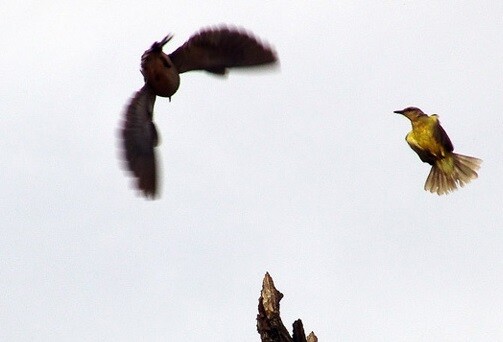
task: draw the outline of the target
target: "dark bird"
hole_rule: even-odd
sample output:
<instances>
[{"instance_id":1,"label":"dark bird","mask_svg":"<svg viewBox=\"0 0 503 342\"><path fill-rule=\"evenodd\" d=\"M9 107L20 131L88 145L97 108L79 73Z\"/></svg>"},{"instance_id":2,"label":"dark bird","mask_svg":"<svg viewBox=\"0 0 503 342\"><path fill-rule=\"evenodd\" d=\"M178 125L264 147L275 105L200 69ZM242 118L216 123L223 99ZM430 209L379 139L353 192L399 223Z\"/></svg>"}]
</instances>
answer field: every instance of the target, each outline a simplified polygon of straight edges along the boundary
<instances>
[{"instance_id":1,"label":"dark bird","mask_svg":"<svg viewBox=\"0 0 503 342\"><path fill-rule=\"evenodd\" d=\"M482 160L472 157L454 153L454 147L446 132L442 127L436 114L428 115L422 112L419 108L413 107L404 108L406 109L394 111L394 113L402 114L410 120L412 125L412 131L406 135L406 140L409 145L418 155L422 161L431 165L432 167L424 186L425 190L442 195L453 191L457 189L458 185L462 187L478 176L476 172L480 167Z\"/></svg>"},{"instance_id":2,"label":"dark bird","mask_svg":"<svg viewBox=\"0 0 503 342\"><path fill-rule=\"evenodd\" d=\"M123 152L126 167L136 179L136 187L142 192L144 196L154 198L158 193L158 182L155 149L159 142L159 136L153 121L153 110L156 96L171 98L177 91L180 83L180 74L191 70L203 70L216 75L225 75L230 67L247 67L271 64L277 62L276 52L270 46L256 38L251 33L237 28L219 27L204 29L195 34L187 41L173 52L167 55L161 50L171 40L172 35L167 36L159 42L155 42L141 57L141 70L145 84L133 97L127 107L121 133Z\"/></svg>"}]
</instances>

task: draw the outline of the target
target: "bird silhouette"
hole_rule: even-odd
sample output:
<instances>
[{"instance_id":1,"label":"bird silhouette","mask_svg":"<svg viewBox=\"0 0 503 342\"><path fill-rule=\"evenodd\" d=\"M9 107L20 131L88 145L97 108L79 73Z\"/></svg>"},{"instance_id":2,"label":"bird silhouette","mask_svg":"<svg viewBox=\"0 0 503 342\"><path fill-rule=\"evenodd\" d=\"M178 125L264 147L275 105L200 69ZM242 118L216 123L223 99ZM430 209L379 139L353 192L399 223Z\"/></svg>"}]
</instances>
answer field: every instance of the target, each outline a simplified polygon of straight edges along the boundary
<instances>
[{"instance_id":1,"label":"bird silhouette","mask_svg":"<svg viewBox=\"0 0 503 342\"><path fill-rule=\"evenodd\" d=\"M458 185L462 187L479 176L476 172L480 167L482 160L472 157L454 153L454 148L450 139L440 123L436 114L428 115L416 107L407 107L406 109L394 111L394 113L401 114L408 118L411 122L413 130L406 135L406 140L409 145L418 155L421 160L426 163L433 165L424 186L424 190L441 195L446 194L457 189Z\"/></svg>"},{"instance_id":2,"label":"bird silhouette","mask_svg":"<svg viewBox=\"0 0 503 342\"><path fill-rule=\"evenodd\" d=\"M228 72L228 68L256 66L277 63L277 56L272 47L258 39L251 33L241 28L223 26L203 29L192 36L181 46L169 54L163 53L163 47L174 37L170 34L158 42L156 42L141 56L141 71L145 83L141 89L135 93L126 108L120 134L125 167L135 179L136 188L147 198L155 198L159 193L158 174L155 149L159 142L159 135L153 121L153 112L156 96L171 98L178 90L180 83L180 74L186 72L194 70L203 70L213 74L222 76Z\"/></svg>"}]
</instances>

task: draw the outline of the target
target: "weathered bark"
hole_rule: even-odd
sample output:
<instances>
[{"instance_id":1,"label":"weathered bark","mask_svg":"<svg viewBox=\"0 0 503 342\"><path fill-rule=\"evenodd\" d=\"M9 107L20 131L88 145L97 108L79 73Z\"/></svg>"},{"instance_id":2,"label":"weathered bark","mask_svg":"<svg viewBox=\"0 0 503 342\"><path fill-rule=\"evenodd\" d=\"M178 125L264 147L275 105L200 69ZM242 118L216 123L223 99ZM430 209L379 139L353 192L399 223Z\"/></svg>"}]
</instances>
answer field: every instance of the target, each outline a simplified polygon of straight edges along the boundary
<instances>
[{"instance_id":1,"label":"weathered bark","mask_svg":"<svg viewBox=\"0 0 503 342\"><path fill-rule=\"evenodd\" d=\"M317 337L314 333L315 332L311 332L307 337L307 342L318 342L318 338Z\"/></svg>"},{"instance_id":2,"label":"weathered bark","mask_svg":"<svg viewBox=\"0 0 503 342\"><path fill-rule=\"evenodd\" d=\"M283 294L276 289L273 281L270 275L266 272L263 282L261 294L259 300L257 320L257 330L261 337L262 342L317 342L318 340L312 331L306 339L302 321L299 319L293 323L293 335L291 336L281 320L280 313L280 306L279 302L283 298Z\"/></svg>"}]
</instances>

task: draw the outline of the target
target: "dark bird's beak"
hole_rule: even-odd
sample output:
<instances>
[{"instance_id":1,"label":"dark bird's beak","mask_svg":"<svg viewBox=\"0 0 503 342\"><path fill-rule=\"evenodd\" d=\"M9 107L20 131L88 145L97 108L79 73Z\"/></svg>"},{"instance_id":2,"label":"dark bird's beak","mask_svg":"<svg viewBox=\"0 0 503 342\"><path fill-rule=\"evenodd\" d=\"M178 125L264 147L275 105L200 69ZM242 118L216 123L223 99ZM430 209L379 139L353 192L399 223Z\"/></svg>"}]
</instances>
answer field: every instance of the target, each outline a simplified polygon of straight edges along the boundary
<instances>
[{"instance_id":1,"label":"dark bird's beak","mask_svg":"<svg viewBox=\"0 0 503 342\"><path fill-rule=\"evenodd\" d=\"M173 38L173 34L168 34L167 36L163 38L160 42L156 42L156 44L158 44L161 48L165 45Z\"/></svg>"},{"instance_id":2,"label":"dark bird's beak","mask_svg":"<svg viewBox=\"0 0 503 342\"><path fill-rule=\"evenodd\" d=\"M394 112L394 113L401 114L405 113L404 112L403 110L397 110L395 111Z\"/></svg>"},{"instance_id":3,"label":"dark bird's beak","mask_svg":"<svg viewBox=\"0 0 503 342\"><path fill-rule=\"evenodd\" d=\"M142 57L154 52L158 52L162 51L163 47L173 38L173 35L172 34L168 34L167 36L163 38L160 42L154 42L150 48L144 52L143 56Z\"/></svg>"}]
</instances>

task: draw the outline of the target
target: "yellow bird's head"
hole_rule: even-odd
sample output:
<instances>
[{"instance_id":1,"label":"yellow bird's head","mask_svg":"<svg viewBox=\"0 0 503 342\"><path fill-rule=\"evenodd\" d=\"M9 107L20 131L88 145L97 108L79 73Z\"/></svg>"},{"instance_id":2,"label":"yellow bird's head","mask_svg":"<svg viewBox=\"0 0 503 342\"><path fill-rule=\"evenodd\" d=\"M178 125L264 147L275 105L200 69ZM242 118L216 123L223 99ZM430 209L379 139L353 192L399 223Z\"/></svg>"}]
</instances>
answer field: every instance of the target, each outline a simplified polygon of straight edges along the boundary
<instances>
[{"instance_id":1,"label":"yellow bird's head","mask_svg":"<svg viewBox=\"0 0 503 342\"><path fill-rule=\"evenodd\" d=\"M406 108L402 110L398 110L394 111L394 113L401 114L410 119L411 121L421 116L427 115L422 111L422 110L416 107L411 107L407 107Z\"/></svg>"}]
</instances>

